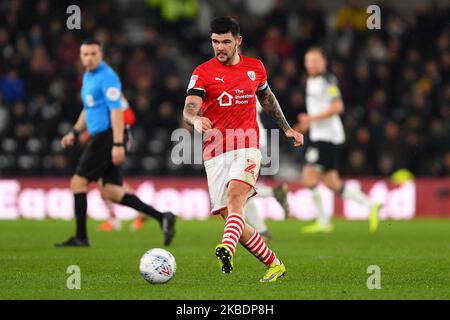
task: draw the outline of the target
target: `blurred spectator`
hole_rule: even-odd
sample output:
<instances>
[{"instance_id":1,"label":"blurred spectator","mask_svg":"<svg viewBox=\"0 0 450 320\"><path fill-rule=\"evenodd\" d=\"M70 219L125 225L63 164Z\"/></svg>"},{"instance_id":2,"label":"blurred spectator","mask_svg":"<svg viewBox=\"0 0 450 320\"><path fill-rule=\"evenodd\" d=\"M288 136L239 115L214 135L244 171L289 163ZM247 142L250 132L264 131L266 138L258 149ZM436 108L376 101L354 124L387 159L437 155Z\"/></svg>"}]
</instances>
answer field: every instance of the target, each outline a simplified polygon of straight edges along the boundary
<instances>
[{"instance_id":1,"label":"blurred spectator","mask_svg":"<svg viewBox=\"0 0 450 320\"><path fill-rule=\"evenodd\" d=\"M130 84L138 87L140 82L142 90L148 90L150 87L153 80L154 74L154 68L152 64L146 57L145 51L141 47L132 52L130 59L127 64L126 71L126 76Z\"/></svg>"},{"instance_id":2,"label":"blurred spectator","mask_svg":"<svg viewBox=\"0 0 450 320\"><path fill-rule=\"evenodd\" d=\"M266 35L263 40L261 44L262 51L265 56L270 56L274 54L279 58L284 58L290 55L293 50L293 46L291 42L285 37L284 37L282 32L280 28L276 26L271 26L268 30Z\"/></svg>"},{"instance_id":3,"label":"blurred spectator","mask_svg":"<svg viewBox=\"0 0 450 320\"><path fill-rule=\"evenodd\" d=\"M11 69L8 73L0 77L0 90L2 93L5 103L10 105L15 103L24 99L25 93L25 89L24 82L19 76L15 69Z\"/></svg>"},{"instance_id":4,"label":"blurred spectator","mask_svg":"<svg viewBox=\"0 0 450 320\"><path fill-rule=\"evenodd\" d=\"M72 65L75 60L79 59L79 43L72 32L64 32L60 40L59 46L57 50L57 58L60 65L63 66L68 65L68 66Z\"/></svg>"},{"instance_id":5,"label":"blurred spectator","mask_svg":"<svg viewBox=\"0 0 450 320\"><path fill-rule=\"evenodd\" d=\"M347 4L342 7L338 12L336 16L336 20L335 25L338 30L342 30L348 28L354 29L355 31L362 32L367 32L366 21L368 16L365 9L359 0L349 0Z\"/></svg>"}]
</instances>

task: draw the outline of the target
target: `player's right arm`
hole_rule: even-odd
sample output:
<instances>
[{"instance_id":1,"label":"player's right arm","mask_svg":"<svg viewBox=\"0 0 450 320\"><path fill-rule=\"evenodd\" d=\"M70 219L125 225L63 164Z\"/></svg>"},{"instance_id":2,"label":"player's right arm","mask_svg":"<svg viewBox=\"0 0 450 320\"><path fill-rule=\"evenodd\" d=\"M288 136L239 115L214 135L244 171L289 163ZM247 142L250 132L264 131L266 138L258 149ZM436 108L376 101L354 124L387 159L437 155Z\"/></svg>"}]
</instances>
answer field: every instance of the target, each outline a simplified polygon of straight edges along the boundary
<instances>
[{"instance_id":1,"label":"player's right arm","mask_svg":"<svg viewBox=\"0 0 450 320\"><path fill-rule=\"evenodd\" d=\"M71 131L64 136L61 141L61 144L63 148L67 148L73 145L78 136L79 133L86 129L86 125L85 110L83 109Z\"/></svg>"},{"instance_id":2,"label":"player's right arm","mask_svg":"<svg viewBox=\"0 0 450 320\"><path fill-rule=\"evenodd\" d=\"M207 118L199 115L203 101L203 100L200 96L192 95L187 95L183 112L183 117L185 122L194 126L195 130L203 134L208 130L212 128L211 121Z\"/></svg>"}]
</instances>

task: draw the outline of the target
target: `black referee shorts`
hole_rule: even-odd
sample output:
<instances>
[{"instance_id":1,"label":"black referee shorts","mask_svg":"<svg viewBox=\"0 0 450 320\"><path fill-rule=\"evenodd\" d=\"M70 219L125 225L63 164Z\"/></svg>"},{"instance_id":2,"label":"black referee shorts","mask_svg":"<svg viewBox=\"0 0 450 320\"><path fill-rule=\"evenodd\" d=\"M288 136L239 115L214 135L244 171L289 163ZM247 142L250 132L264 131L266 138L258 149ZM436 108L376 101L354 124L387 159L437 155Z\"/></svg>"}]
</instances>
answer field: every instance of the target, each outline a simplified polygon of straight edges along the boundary
<instances>
[{"instance_id":1,"label":"black referee shorts","mask_svg":"<svg viewBox=\"0 0 450 320\"><path fill-rule=\"evenodd\" d=\"M334 144L329 142L321 141L309 141L309 142L306 148L305 159L307 164L310 164L318 167L321 171L325 172L331 170L335 170L340 171L340 161L342 150L342 144Z\"/></svg>"},{"instance_id":2,"label":"black referee shorts","mask_svg":"<svg viewBox=\"0 0 450 320\"><path fill-rule=\"evenodd\" d=\"M121 174L120 167L116 166L112 163L112 158L111 154L113 143L113 137L112 130L108 130L103 132L93 135L88 141L83 151L78 163L75 174L85 178L89 181L96 181L100 178L102 178L104 184L109 183L121 186L123 182L123 179Z\"/></svg>"}]
</instances>

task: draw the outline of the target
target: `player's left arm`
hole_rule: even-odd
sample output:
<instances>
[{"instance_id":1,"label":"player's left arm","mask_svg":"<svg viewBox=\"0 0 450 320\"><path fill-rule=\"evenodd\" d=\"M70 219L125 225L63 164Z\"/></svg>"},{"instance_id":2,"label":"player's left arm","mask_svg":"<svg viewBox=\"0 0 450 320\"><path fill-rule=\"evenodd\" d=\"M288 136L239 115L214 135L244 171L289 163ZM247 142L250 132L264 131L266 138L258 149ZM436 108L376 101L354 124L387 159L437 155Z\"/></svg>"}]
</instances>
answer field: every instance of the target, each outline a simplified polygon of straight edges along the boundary
<instances>
[{"instance_id":1,"label":"player's left arm","mask_svg":"<svg viewBox=\"0 0 450 320\"><path fill-rule=\"evenodd\" d=\"M287 137L294 140L294 146L301 146L303 143L303 135L291 128L284 115L280 105L275 96L267 84L264 89L257 91L257 97L265 113L268 114L283 131Z\"/></svg>"},{"instance_id":2,"label":"player's left arm","mask_svg":"<svg viewBox=\"0 0 450 320\"><path fill-rule=\"evenodd\" d=\"M204 133L212 128L212 124L210 119L206 117L201 116L201 106L203 102L203 99L197 96L193 95L188 95L185 102L185 106L183 110L183 118L185 122L192 125L194 129L203 134Z\"/></svg>"}]
</instances>

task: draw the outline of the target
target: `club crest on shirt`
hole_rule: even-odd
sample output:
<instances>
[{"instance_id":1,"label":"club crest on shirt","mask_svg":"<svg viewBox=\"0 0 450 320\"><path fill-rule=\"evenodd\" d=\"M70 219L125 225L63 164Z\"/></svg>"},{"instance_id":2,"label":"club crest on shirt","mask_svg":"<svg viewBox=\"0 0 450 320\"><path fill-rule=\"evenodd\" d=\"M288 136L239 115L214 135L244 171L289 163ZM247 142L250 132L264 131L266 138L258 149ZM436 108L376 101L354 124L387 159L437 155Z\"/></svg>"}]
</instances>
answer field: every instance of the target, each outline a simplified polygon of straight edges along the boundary
<instances>
[{"instance_id":1,"label":"club crest on shirt","mask_svg":"<svg viewBox=\"0 0 450 320\"><path fill-rule=\"evenodd\" d=\"M253 81L257 80L256 79L256 75L254 71L248 71L247 73L249 78Z\"/></svg>"}]
</instances>

